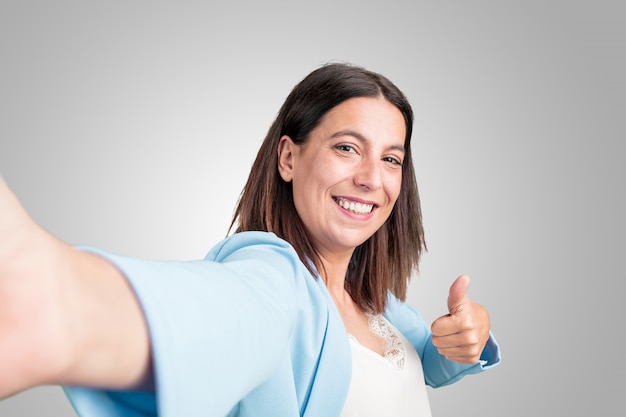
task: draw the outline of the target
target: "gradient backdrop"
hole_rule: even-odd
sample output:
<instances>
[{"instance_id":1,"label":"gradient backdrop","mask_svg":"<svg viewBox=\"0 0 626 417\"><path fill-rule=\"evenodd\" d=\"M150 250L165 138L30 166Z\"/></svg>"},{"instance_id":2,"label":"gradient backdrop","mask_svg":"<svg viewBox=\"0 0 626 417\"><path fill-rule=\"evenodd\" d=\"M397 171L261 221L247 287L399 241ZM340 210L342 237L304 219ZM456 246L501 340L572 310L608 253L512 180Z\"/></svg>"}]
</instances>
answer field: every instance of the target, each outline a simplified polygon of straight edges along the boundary
<instances>
[{"instance_id":1,"label":"gradient backdrop","mask_svg":"<svg viewBox=\"0 0 626 417\"><path fill-rule=\"evenodd\" d=\"M415 155L429 249L411 286L409 300L431 321L445 312L448 285L462 272L472 275L470 296L490 309L495 333L503 349L503 364L493 371L429 393L434 416L625 416L624 294L625 202L626 76L626 3L615 1L477 1L285 1L177 2L117 1L2 1L0 10L0 172L35 219L53 233L71 243L84 243L136 257L197 259L225 235L234 205L260 142L288 91L307 73L328 61L348 61L388 75L408 96L416 111ZM41 387L0 401L0 416L75 416L58 387Z\"/></svg>"}]
</instances>

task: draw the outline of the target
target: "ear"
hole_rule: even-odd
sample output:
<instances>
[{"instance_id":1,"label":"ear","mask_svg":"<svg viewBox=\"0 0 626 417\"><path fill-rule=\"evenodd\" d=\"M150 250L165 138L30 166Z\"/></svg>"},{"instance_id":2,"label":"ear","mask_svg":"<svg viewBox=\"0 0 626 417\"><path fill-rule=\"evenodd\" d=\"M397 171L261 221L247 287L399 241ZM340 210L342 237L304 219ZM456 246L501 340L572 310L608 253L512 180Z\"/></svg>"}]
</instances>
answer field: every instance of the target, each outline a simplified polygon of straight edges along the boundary
<instances>
[{"instance_id":1,"label":"ear","mask_svg":"<svg viewBox=\"0 0 626 417\"><path fill-rule=\"evenodd\" d=\"M281 176L284 181L289 182L293 181L294 158L297 151L297 146L289 136L285 135L280 138L277 150L278 154L278 169Z\"/></svg>"}]
</instances>

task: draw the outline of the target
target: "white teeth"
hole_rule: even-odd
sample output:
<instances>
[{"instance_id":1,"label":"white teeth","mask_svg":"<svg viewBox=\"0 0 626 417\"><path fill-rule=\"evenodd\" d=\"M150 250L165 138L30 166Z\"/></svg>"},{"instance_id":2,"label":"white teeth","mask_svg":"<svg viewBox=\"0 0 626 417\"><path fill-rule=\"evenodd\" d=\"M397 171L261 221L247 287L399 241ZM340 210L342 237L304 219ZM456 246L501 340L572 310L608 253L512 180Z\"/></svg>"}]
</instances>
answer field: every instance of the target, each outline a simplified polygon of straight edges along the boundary
<instances>
[{"instance_id":1,"label":"white teeth","mask_svg":"<svg viewBox=\"0 0 626 417\"><path fill-rule=\"evenodd\" d=\"M344 199L336 199L337 203L343 208L352 212L356 214L368 214L373 210L373 205L371 204L360 203L346 200Z\"/></svg>"}]
</instances>

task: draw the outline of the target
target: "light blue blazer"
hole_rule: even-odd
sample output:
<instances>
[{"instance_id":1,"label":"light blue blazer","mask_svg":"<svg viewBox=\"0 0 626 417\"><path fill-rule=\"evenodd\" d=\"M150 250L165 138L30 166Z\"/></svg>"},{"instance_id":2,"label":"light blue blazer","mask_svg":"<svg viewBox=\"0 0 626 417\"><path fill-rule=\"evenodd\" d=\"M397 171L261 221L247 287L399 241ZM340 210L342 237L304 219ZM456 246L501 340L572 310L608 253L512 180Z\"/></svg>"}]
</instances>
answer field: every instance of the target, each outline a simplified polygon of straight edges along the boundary
<instances>
[{"instance_id":1,"label":"light blue blazer","mask_svg":"<svg viewBox=\"0 0 626 417\"><path fill-rule=\"evenodd\" d=\"M155 381L155 392L112 391L79 387L65 387L65 391L80 417L127 417L150 416L173 417L216 416L331 417L340 415L349 387L351 371L351 356L348 338L341 319L322 281L312 276L289 244L269 232L244 232L228 237L212 249L203 261L146 261L117 256L90 249L114 263L128 279L143 309L150 333ZM385 315L411 342L422 359L426 383L434 387L450 384L469 374L477 373L500 363L499 348L492 336L485 349L480 362L474 365L463 365L445 360L431 343L430 327L417 312L391 295Z\"/></svg>"}]
</instances>

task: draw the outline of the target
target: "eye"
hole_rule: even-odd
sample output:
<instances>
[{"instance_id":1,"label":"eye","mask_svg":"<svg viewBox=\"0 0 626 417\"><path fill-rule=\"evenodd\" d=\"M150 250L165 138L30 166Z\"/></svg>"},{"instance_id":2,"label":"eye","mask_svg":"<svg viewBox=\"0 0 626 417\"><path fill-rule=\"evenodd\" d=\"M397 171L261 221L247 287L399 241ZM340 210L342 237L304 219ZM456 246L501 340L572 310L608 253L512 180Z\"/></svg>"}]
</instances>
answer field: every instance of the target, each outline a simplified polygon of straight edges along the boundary
<instances>
[{"instance_id":1,"label":"eye","mask_svg":"<svg viewBox=\"0 0 626 417\"><path fill-rule=\"evenodd\" d=\"M383 161L388 162L394 165L402 166L403 164L402 160L392 156L388 156L383 158Z\"/></svg>"},{"instance_id":2,"label":"eye","mask_svg":"<svg viewBox=\"0 0 626 417\"><path fill-rule=\"evenodd\" d=\"M352 153L356 153L356 149L352 146L347 144L339 144L335 146L335 148L341 151Z\"/></svg>"}]
</instances>

